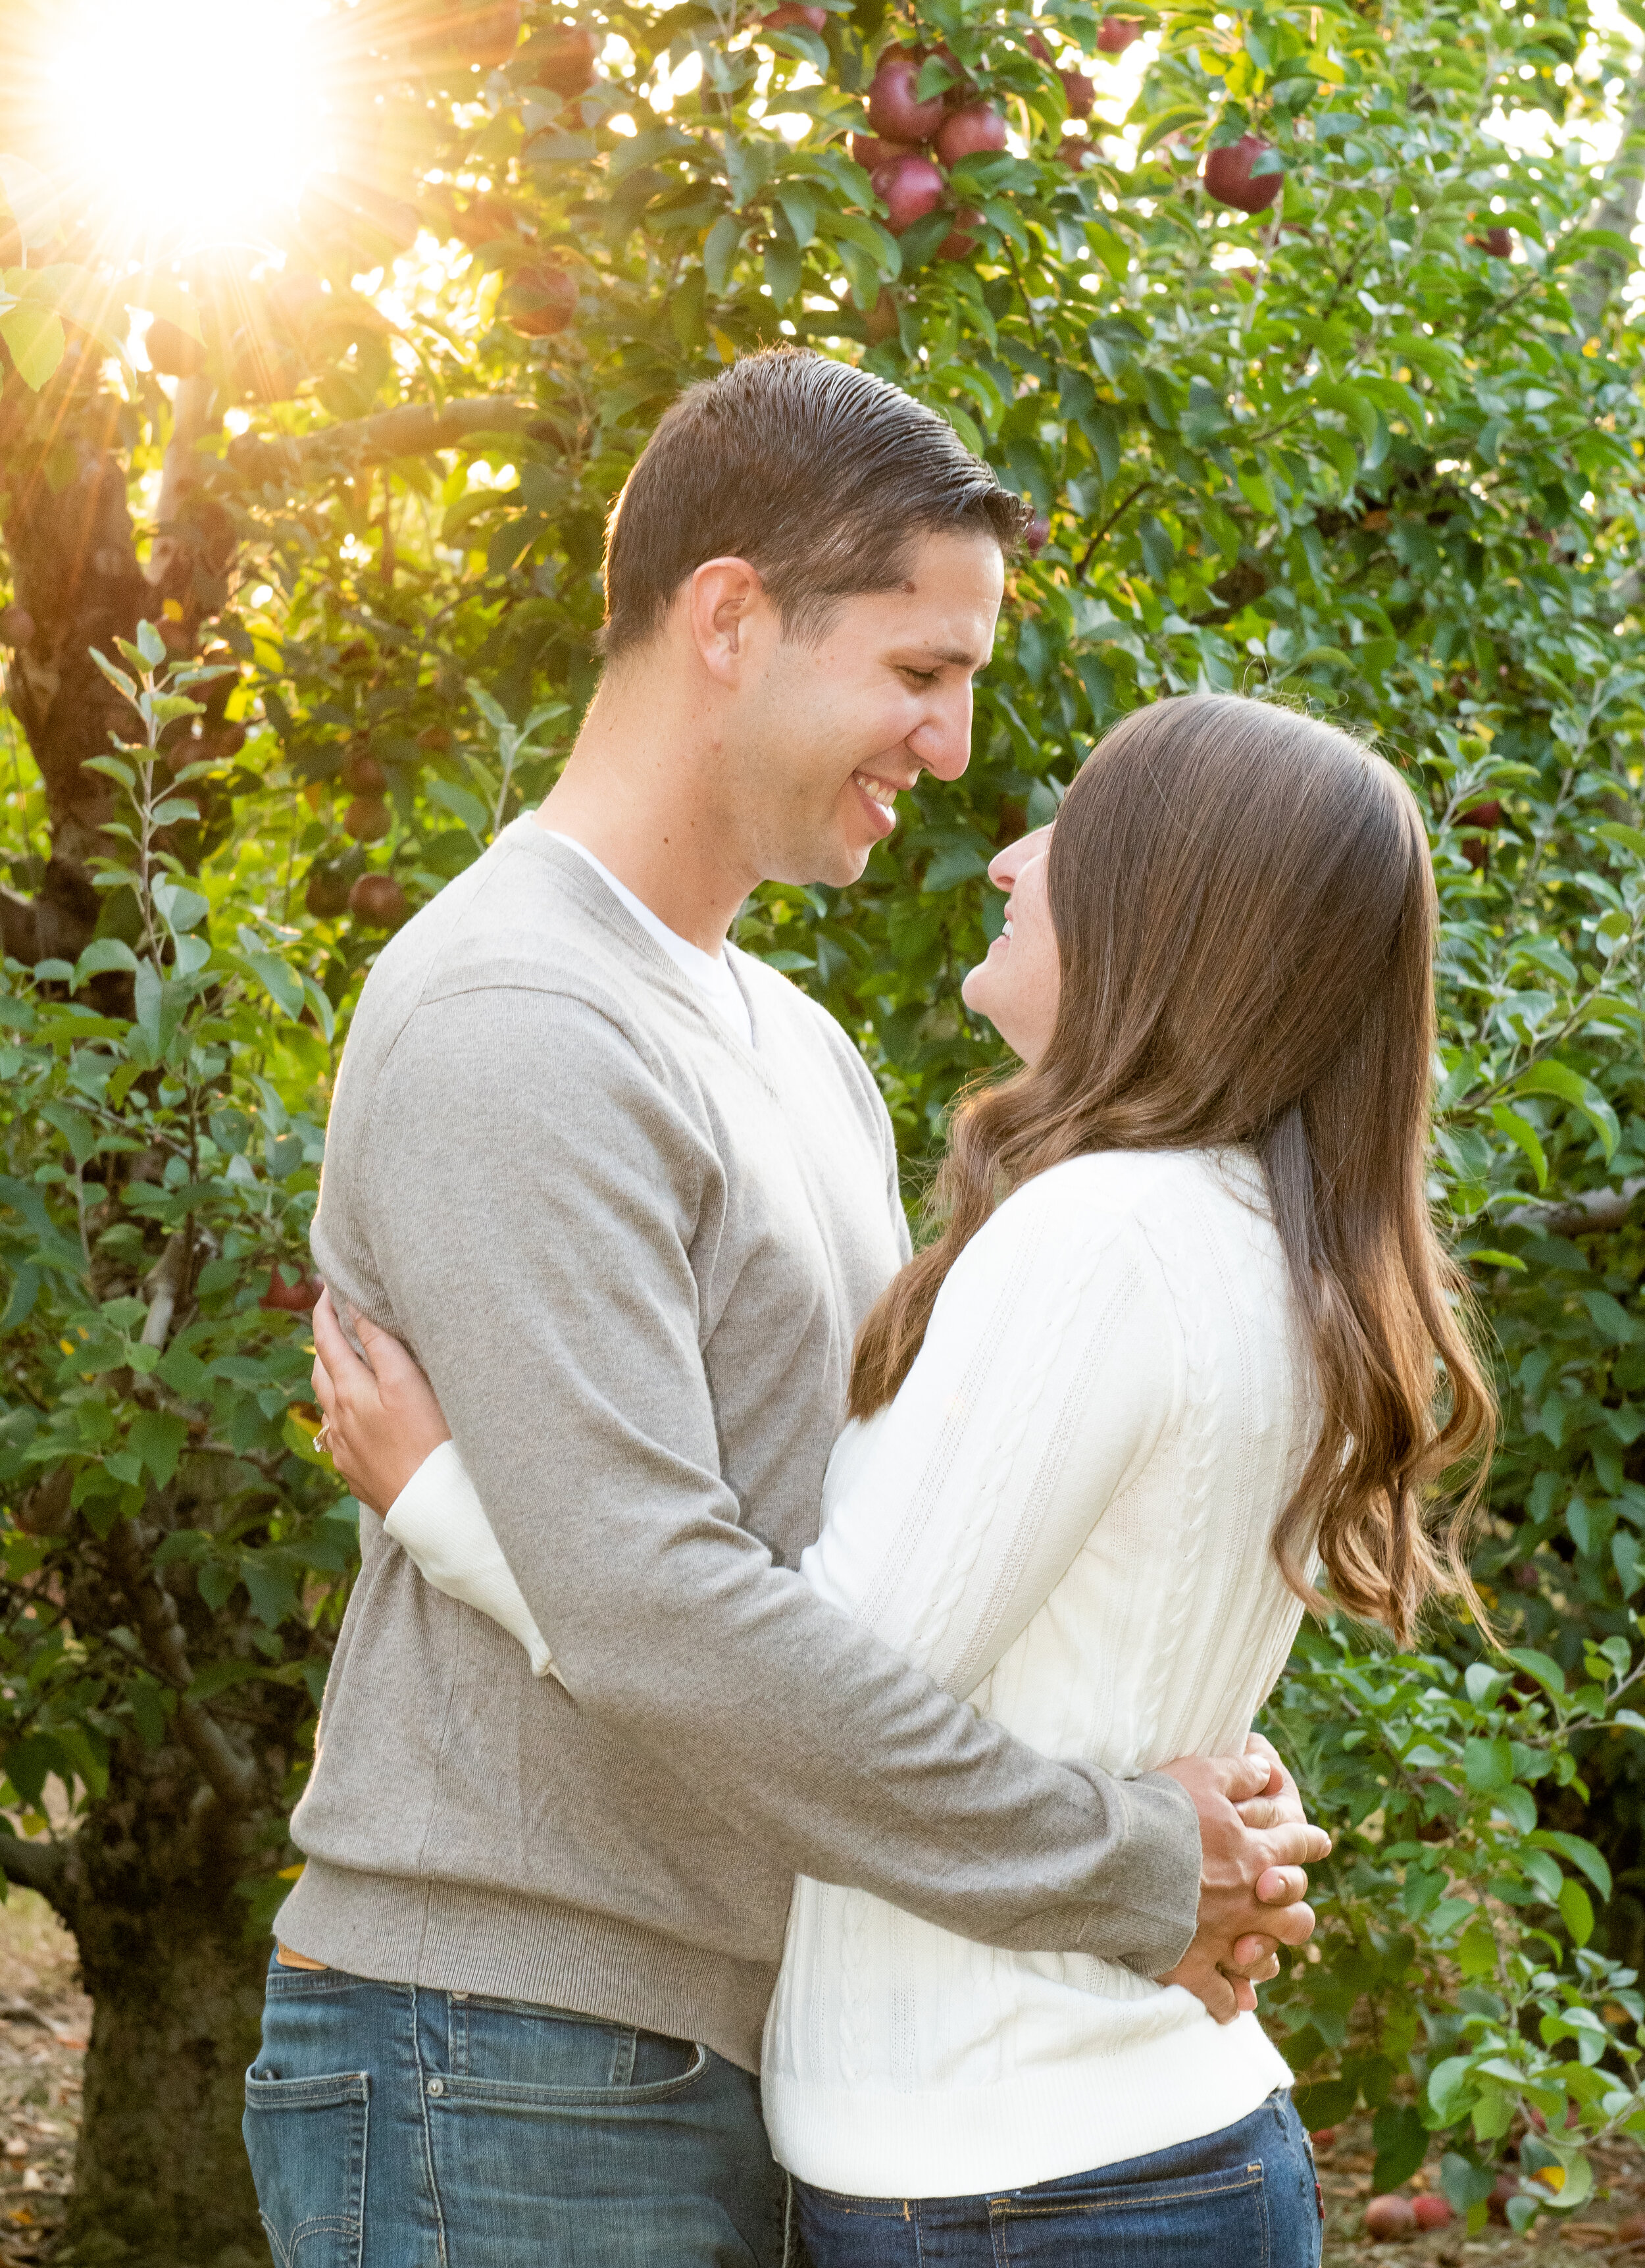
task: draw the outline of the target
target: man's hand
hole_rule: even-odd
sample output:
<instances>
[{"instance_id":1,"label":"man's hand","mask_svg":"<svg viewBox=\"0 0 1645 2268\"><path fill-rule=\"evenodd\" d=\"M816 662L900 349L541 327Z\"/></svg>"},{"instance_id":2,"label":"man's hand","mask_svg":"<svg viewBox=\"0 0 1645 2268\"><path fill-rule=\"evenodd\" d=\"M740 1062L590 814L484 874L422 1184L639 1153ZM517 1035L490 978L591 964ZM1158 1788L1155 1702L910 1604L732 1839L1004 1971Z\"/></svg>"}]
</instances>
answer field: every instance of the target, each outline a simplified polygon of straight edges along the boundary
<instances>
[{"instance_id":1,"label":"man's hand","mask_svg":"<svg viewBox=\"0 0 1645 2268\"><path fill-rule=\"evenodd\" d=\"M1312 1933L1315 1915L1304 1901L1308 1884L1304 1865L1325 1857L1332 1846L1328 1835L1305 1821L1296 1785L1269 1743L1253 1734L1243 1757L1183 1757L1159 1768L1183 1786L1194 1802L1201 1838L1201 1888L1195 1937L1184 1958L1159 1982L1179 1984L1198 1996L1220 2023L1256 2005L1254 1984L1277 1974L1277 1944L1301 1945Z\"/></svg>"}]
</instances>

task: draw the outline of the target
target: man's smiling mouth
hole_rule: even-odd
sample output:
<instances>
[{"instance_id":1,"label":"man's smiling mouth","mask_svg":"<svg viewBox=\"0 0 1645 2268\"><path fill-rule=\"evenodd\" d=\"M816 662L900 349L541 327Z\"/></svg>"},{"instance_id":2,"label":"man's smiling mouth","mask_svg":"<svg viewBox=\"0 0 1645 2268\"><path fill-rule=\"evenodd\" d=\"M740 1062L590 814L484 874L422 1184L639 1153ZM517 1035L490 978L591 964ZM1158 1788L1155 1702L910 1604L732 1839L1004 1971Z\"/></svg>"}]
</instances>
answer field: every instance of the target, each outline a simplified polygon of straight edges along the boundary
<instances>
[{"instance_id":1,"label":"man's smiling mouth","mask_svg":"<svg viewBox=\"0 0 1645 2268\"><path fill-rule=\"evenodd\" d=\"M859 771L853 775L855 784L885 810L890 811L893 808L896 796L901 791L897 784Z\"/></svg>"}]
</instances>

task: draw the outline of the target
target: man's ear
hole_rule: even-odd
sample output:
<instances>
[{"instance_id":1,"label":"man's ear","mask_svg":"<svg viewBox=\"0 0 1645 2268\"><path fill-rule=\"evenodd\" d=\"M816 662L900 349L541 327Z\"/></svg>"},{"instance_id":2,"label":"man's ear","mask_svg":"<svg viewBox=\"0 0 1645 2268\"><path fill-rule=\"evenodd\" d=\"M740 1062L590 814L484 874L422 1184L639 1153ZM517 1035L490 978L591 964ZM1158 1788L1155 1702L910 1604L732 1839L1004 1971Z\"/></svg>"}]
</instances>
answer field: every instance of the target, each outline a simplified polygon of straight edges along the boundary
<instances>
[{"instance_id":1,"label":"man's ear","mask_svg":"<svg viewBox=\"0 0 1645 2268\"><path fill-rule=\"evenodd\" d=\"M687 616L691 635L709 675L729 688L739 682L748 659L750 631L767 604L760 578L746 559L723 556L705 563L693 572L687 593Z\"/></svg>"}]
</instances>

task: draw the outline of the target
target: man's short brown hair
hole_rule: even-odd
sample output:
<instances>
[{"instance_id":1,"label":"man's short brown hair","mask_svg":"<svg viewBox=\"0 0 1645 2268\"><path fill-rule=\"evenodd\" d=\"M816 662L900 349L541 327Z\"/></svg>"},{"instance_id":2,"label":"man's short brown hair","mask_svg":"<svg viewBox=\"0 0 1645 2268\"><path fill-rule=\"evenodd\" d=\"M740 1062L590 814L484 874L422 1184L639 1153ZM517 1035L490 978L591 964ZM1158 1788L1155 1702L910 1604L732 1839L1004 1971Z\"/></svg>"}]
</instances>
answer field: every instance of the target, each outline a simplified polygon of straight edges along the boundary
<instances>
[{"instance_id":1,"label":"man's short brown hair","mask_svg":"<svg viewBox=\"0 0 1645 2268\"><path fill-rule=\"evenodd\" d=\"M897 587L907 578L917 540L934 532L990 536L1009 554L1019 541L1029 512L940 416L874 375L805 350L777 348L745 357L720 377L692 387L666 412L625 484L609 520L605 572L607 619L600 644L608 659L637 649L656 636L679 586L707 559L742 557L756 569L789 637L818 638L844 597Z\"/></svg>"}]
</instances>

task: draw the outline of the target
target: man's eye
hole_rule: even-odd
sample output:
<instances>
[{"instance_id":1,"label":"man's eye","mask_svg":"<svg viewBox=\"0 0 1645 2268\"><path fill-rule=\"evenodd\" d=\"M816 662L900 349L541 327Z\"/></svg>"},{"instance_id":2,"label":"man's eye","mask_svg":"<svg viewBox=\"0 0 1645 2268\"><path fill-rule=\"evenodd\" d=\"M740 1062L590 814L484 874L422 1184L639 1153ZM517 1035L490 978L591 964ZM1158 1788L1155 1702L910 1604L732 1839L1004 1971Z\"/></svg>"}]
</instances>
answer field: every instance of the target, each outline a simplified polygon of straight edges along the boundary
<instances>
[{"instance_id":1,"label":"man's eye","mask_svg":"<svg viewBox=\"0 0 1645 2268\"><path fill-rule=\"evenodd\" d=\"M922 671L906 666L901 673L913 682L922 687L929 686L936 682L938 674L935 671Z\"/></svg>"}]
</instances>

